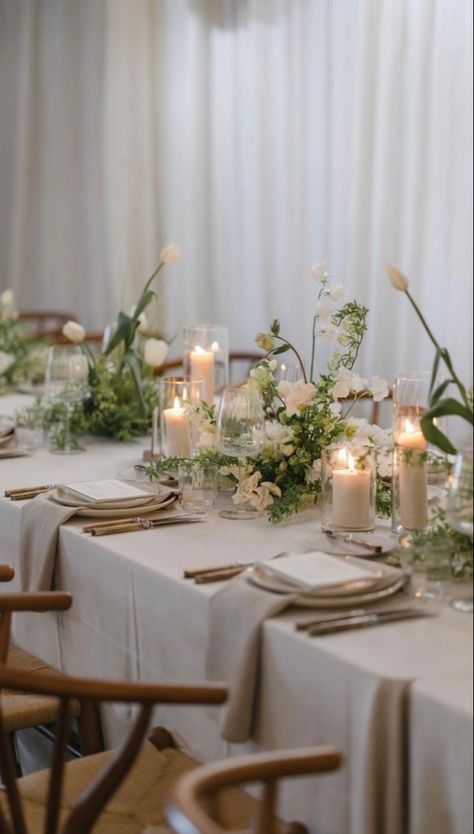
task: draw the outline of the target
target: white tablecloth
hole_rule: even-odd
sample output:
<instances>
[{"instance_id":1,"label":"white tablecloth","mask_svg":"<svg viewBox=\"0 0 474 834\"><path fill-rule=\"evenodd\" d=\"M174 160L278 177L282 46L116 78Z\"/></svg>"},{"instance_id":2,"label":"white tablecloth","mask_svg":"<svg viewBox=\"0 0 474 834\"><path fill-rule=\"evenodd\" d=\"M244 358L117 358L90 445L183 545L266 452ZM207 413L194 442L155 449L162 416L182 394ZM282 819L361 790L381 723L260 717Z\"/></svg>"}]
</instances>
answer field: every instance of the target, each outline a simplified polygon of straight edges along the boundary
<instances>
[{"instance_id":1,"label":"white tablecloth","mask_svg":"<svg viewBox=\"0 0 474 834\"><path fill-rule=\"evenodd\" d=\"M467 834L473 823L464 771L450 776L451 791L426 793L430 777L424 766L442 748L447 761L456 759L455 743L472 724L472 707L458 715L472 668L471 618L447 609L437 618L395 624L356 633L312 639L294 630L294 611L264 624L257 718L252 743L231 746L221 740L215 715L210 710L161 707L156 716L199 757L207 760L258 747L272 749L319 743L335 744L345 753L345 765L340 772L317 779L296 780L283 788L282 812L307 822L315 834L407 834L409 808L416 834L452 834L433 810L439 801L449 805L450 820L456 818L455 834ZM18 615L16 633L19 642L67 672L139 680L203 680L208 631L209 599L219 586L198 586L182 579L183 568L268 557L282 550L304 550L319 528L316 513L307 513L284 525L274 528L264 519L236 523L213 515L206 524L156 530L97 539L82 535L78 519L61 528L57 585L74 593L72 611L60 616ZM141 456L141 445L91 442L86 454L68 457L50 455L43 449L30 458L0 461L0 489L33 483L111 477ZM0 558L18 567L19 506L2 498L0 502ZM459 694L448 703L438 700L432 674L450 675L455 656L461 673L453 678L452 689ZM108 741L115 742L131 716L125 707L110 707L106 715ZM456 733L450 733L450 714L459 717ZM428 796L430 800L429 826L423 824ZM429 698L429 714L424 710L425 698ZM2 413L8 404L6 397L0 407Z\"/></svg>"}]
</instances>

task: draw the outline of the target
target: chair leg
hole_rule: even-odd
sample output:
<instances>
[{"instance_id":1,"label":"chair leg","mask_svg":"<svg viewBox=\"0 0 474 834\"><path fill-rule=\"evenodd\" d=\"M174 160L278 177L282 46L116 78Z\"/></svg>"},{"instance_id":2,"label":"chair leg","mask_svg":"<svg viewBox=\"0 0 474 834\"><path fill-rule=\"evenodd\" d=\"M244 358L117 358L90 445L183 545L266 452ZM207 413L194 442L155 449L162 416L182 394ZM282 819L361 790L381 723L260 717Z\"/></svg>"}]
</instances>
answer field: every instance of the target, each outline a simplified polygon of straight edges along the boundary
<instances>
[{"instance_id":1,"label":"chair leg","mask_svg":"<svg viewBox=\"0 0 474 834\"><path fill-rule=\"evenodd\" d=\"M16 744L15 735L14 731L7 734L7 744L9 745L11 754L11 758L14 763L15 769L15 774L18 779L23 775L20 762Z\"/></svg>"},{"instance_id":2,"label":"chair leg","mask_svg":"<svg viewBox=\"0 0 474 834\"><path fill-rule=\"evenodd\" d=\"M167 748L177 748L177 745L171 733L163 727L154 727L147 736L147 740L155 746L159 751Z\"/></svg>"},{"instance_id":3,"label":"chair leg","mask_svg":"<svg viewBox=\"0 0 474 834\"><path fill-rule=\"evenodd\" d=\"M104 751L104 746L100 716L96 706L92 701L81 701L81 710L78 719L78 724L81 749L82 755L89 755Z\"/></svg>"}]
</instances>

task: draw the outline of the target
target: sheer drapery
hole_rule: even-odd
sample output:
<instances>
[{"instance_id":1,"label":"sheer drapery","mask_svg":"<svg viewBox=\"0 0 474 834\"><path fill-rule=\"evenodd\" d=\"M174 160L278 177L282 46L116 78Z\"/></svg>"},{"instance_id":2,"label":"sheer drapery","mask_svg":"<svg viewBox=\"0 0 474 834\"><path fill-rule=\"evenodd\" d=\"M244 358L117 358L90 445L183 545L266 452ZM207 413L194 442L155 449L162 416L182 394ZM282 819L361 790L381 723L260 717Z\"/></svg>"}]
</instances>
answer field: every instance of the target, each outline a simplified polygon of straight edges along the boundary
<instances>
[{"instance_id":1,"label":"sheer drapery","mask_svg":"<svg viewBox=\"0 0 474 834\"><path fill-rule=\"evenodd\" d=\"M88 327L102 327L122 304L130 304L157 260L160 247L170 239L182 243L184 257L161 279L159 322L170 337L191 321L213 320L230 325L232 347L251 347L255 332L279 315L288 334L308 344L315 289L308 270L314 259L324 259L332 273L371 309L369 331L362 359L362 371L390 375L397 370L429 366L433 352L406 301L389 287L383 268L389 260L411 275L413 291L442 341L448 343L465 377L471 375L472 237L472 7L469 0L117 0L0 0L0 287L13 286L22 306L71 307Z\"/></svg>"}]
</instances>

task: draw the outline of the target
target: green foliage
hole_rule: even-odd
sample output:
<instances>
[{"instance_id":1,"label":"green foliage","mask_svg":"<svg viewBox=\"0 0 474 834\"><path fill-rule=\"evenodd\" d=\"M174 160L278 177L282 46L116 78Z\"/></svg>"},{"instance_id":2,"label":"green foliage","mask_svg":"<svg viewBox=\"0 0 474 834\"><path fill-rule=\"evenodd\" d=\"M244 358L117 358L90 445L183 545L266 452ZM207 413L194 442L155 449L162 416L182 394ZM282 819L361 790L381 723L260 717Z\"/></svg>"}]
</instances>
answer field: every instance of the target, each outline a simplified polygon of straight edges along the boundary
<instances>
[{"instance_id":1,"label":"green foliage","mask_svg":"<svg viewBox=\"0 0 474 834\"><path fill-rule=\"evenodd\" d=\"M42 343L27 334L21 322L17 318L0 319L0 353L4 353L14 357L14 361L0 377L0 391L6 391L8 387L22 384L26 382L33 382L41 377L44 371L46 347Z\"/></svg>"}]
</instances>

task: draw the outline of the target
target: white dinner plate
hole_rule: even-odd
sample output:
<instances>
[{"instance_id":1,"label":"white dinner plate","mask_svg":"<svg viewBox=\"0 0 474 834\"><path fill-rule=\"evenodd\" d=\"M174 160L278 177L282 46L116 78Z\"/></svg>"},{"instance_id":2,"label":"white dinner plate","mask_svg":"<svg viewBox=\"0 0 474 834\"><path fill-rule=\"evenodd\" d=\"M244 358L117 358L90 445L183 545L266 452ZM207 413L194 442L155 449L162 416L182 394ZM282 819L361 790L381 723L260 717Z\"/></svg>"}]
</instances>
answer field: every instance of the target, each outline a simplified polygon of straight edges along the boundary
<instances>
[{"instance_id":1,"label":"white dinner plate","mask_svg":"<svg viewBox=\"0 0 474 834\"><path fill-rule=\"evenodd\" d=\"M12 430L10 433L6 434L0 434L0 447L5 446L11 442L14 436L14 432Z\"/></svg>"},{"instance_id":2,"label":"white dinner plate","mask_svg":"<svg viewBox=\"0 0 474 834\"><path fill-rule=\"evenodd\" d=\"M76 516L103 519L115 518L126 519L150 514L158 511L170 505L175 501L177 496L169 493L169 497L164 499L161 496L159 500L142 505L119 509L106 509L100 508L96 505L92 506L80 506L77 511ZM57 502L49 496L50 500Z\"/></svg>"},{"instance_id":3,"label":"white dinner plate","mask_svg":"<svg viewBox=\"0 0 474 834\"><path fill-rule=\"evenodd\" d=\"M0 460L2 459L15 458L20 457L29 456L30 453L23 448L15 445L11 447L4 447L0 448Z\"/></svg>"}]
</instances>

